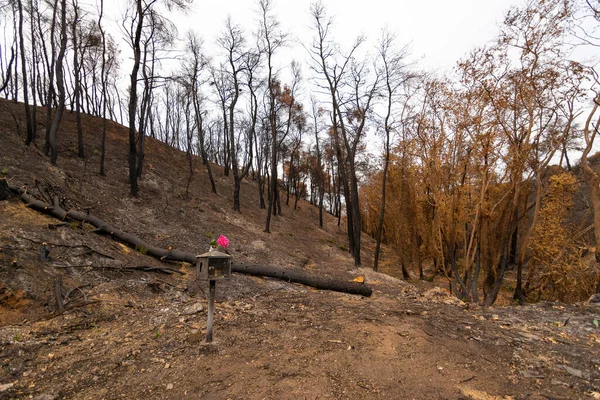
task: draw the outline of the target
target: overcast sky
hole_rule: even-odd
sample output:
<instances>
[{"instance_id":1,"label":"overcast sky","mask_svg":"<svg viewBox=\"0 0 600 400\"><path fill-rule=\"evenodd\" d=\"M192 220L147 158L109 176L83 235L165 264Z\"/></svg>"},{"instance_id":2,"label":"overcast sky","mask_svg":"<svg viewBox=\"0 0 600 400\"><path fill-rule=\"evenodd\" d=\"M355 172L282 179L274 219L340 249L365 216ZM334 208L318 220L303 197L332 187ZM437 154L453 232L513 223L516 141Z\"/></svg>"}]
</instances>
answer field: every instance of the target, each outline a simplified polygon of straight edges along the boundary
<instances>
[{"instance_id":1,"label":"overcast sky","mask_svg":"<svg viewBox=\"0 0 600 400\"><path fill-rule=\"evenodd\" d=\"M412 61L418 61L419 69L442 72L449 70L474 47L486 43L495 37L504 15L511 6L523 6L527 0L400 0L396 1L384 0L323 0L328 14L334 18L333 38L344 47L348 47L358 35L363 34L375 44L384 26L397 35L398 45L409 45ZM249 38L257 26L257 2L253 0L194 0L186 13L173 12L167 16L178 27L178 34L182 39L188 30L193 30L205 40L205 51L217 61L215 38L222 31L226 17L230 15L234 23L241 25L246 31ZM304 64L308 64L308 55L302 44L309 47L313 37L313 21L310 15L310 6L315 0L273 0L275 14L281 25L297 42L290 42L290 47L278 53L276 62L286 67L294 59ZM107 13L117 25L124 14L125 1L121 0L104 0ZM125 43L121 42L122 74L128 74L131 52ZM125 34L120 31L113 33L116 39L121 40ZM304 75L308 72L307 67L303 67Z\"/></svg>"},{"instance_id":2,"label":"overcast sky","mask_svg":"<svg viewBox=\"0 0 600 400\"><path fill-rule=\"evenodd\" d=\"M376 40L385 25L397 34L400 43L409 44L414 58L419 59L422 68L441 70L452 68L459 59L475 46L486 42L494 37L506 11L512 6L525 4L525 0L451 0L405 1L373 0L362 1L348 0L325 0L325 4L329 15L333 16L335 23L334 32L336 41L349 43L359 34L364 33L368 38ZM250 29L255 27L257 5L253 0L236 0L200 1L196 0L187 15L181 17L171 16L177 23L182 35L188 26L193 28L210 44L221 29L227 15L231 15L233 21ZM309 12L311 0L274 0L275 12L283 27L307 45L313 36L311 31L312 21ZM300 46L293 53L293 57L303 61L305 56Z\"/></svg>"}]
</instances>

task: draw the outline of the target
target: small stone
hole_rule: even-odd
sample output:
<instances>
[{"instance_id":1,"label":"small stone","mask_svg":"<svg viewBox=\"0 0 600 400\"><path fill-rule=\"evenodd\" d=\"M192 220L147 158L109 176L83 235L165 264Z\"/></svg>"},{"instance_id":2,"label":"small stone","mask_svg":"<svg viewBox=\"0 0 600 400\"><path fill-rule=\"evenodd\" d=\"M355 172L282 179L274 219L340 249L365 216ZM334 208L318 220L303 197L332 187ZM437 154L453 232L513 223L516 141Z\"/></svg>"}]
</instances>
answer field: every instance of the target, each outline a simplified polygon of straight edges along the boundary
<instances>
[{"instance_id":1,"label":"small stone","mask_svg":"<svg viewBox=\"0 0 600 400\"><path fill-rule=\"evenodd\" d=\"M523 370L525 371L521 371L521 374L526 378L544 379L544 375L541 374L536 371L528 370Z\"/></svg>"},{"instance_id":2,"label":"small stone","mask_svg":"<svg viewBox=\"0 0 600 400\"><path fill-rule=\"evenodd\" d=\"M199 302L186 307L181 313L181 315L191 315L196 314L202 311L203 311L203 307L201 303Z\"/></svg>"},{"instance_id":3,"label":"small stone","mask_svg":"<svg viewBox=\"0 0 600 400\"><path fill-rule=\"evenodd\" d=\"M537 335L528 332L524 332L522 331L520 332L516 332L520 335L530 341L532 340L537 341L541 340L541 337Z\"/></svg>"},{"instance_id":4,"label":"small stone","mask_svg":"<svg viewBox=\"0 0 600 400\"><path fill-rule=\"evenodd\" d=\"M34 397L33 400L55 400L59 399L58 395L45 393L46 394L40 394Z\"/></svg>"},{"instance_id":5,"label":"small stone","mask_svg":"<svg viewBox=\"0 0 600 400\"><path fill-rule=\"evenodd\" d=\"M171 383L169 383L166 388L168 389L166 390L172 390L174 387L175 386Z\"/></svg>"},{"instance_id":6,"label":"small stone","mask_svg":"<svg viewBox=\"0 0 600 400\"><path fill-rule=\"evenodd\" d=\"M584 379L589 379L590 377L589 373L584 372L580 370L570 367L566 365L561 365L560 367L565 371L570 374L576 377Z\"/></svg>"}]
</instances>

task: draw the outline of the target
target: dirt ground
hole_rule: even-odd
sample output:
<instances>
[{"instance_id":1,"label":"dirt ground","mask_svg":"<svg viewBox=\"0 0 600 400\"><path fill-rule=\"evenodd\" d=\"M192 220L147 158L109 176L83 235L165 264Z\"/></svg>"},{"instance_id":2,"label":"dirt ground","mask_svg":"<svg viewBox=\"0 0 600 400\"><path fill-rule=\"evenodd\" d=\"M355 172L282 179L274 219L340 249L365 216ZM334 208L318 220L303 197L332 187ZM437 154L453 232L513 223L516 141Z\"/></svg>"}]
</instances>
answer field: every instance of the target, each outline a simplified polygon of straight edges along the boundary
<instances>
[{"instance_id":1,"label":"dirt ground","mask_svg":"<svg viewBox=\"0 0 600 400\"><path fill-rule=\"evenodd\" d=\"M297 210L283 206L283 215L273 219L272 235L263 232L265 213L256 206L258 196L254 182L243 182L241 214L231 212L231 179L217 168L218 196L209 192L205 170L197 160L189 194L184 194L188 175L185 156L150 139L147 147L146 168L139 198L128 198L125 131L112 123L108 141L107 178L98 176L98 122L86 118L86 161L79 160L74 153L73 116L67 114L60 145L58 167L51 167L41 152L41 144L26 148L14 122L20 118L19 107L0 101L0 169L14 185L26 185L35 196L59 195L65 208L84 209L156 245L200 253L207 250L210 239L224 233L231 241L230 251L236 260L295 269L350 280L361 274L375 291L370 298L318 290L277 280L234 274L231 280L217 282L214 343L205 343L207 285L189 264L162 263L94 232L91 226L74 223L55 226L58 221L26 208L16 197L0 202L0 399L182 399L561 399L600 398L600 308L584 304L570 306L556 303L485 308L461 302L435 283L406 282L393 277L401 275L392 250L385 247L381 274L366 268L355 270L345 249L345 234L329 216L323 229L318 228L317 210L304 201ZM185 275L123 270L124 265L174 267ZM65 313L58 314L54 289L57 274L61 276ZM374 242L364 237L363 264L371 265ZM51 248L49 261L38 259L43 241Z\"/></svg>"}]
</instances>

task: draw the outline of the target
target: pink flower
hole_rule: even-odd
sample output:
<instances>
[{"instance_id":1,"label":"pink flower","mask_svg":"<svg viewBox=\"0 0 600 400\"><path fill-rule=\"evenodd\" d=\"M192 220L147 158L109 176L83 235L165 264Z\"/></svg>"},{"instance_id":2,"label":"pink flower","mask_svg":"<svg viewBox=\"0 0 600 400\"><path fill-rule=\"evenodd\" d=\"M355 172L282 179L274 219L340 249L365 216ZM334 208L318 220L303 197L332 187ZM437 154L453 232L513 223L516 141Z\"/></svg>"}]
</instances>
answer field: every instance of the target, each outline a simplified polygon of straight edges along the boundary
<instances>
[{"instance_id":1,"label":"pink flower","mask_svg":"<svg viewBox=\"0 0 600 400\"><path fill-rule=\"evenodd\" d=\"M222 247L225 248L227 248L229 244L229 242L228 238L222 235L217 239L217 244Z\"/></svg>"}]
</instances>

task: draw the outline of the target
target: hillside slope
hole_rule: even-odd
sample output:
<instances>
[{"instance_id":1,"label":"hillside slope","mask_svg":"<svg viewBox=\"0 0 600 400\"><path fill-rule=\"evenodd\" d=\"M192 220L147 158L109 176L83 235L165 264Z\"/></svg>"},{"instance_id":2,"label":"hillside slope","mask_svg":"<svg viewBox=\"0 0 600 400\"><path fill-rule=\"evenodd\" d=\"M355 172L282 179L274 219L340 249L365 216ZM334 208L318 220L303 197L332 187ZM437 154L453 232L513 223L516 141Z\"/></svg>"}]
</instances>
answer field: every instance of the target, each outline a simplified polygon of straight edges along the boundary
<instances>
[{"instance_id":1,"label":"hillside slope","mask_svg":"<svg viewBox=\"0 0 600 400\"><path fill-rule=\"evenodd\" d=\"M11 113L20 114L20 107L5 101L0 106L0 128L3 132L0 160L12 184L28 186L35 195L40 195L38 188L60 195L66 207L78 209L90 208L92 213L128 232L135 233L147 241L162 247L173 245L191 252L204 252L212 237L224 234L230 238L232 245L232 255L242 261L284 266L323 265L331 261L320 257L321 250L326 250L336 264L347 260L346 252L338 250L346 241L344 233L337 227L334 218L327 218L325 230L319 230L317 210L303 202L298 211L284 206L282 217L273 218L272 234L264 234L265 211L258 208L257 186L247 180L242 184L241 213L232 213L232 178L223 176L223 170L215 165L218 195L211 194L205 169L198 158L194 156L194 171L187 200L185 195L188 178L188 167L185 154L150 138L146 142L146 153L143 177L140 181L140 197L135 199L129 196L127 161L127 129L110 121L107 139L106 177L99 176L100 122L92 118L84 119L85 144L87 157L84 161L75 156L74 115L66 114L59 137L59 158L57 167L52 167L42 154L43 137L31 149L22 145L22 135L17 134ZM365 262L369 264L371 255L367 249ZM42 120L44 113L40 110L38 119ZM40 135L44 134L40 123Z\"/></svg>"},{"instance_id":2,"label":"hillside slope","mask_svg":"<svg viewBox=\"0 0 600 400\"><path fill-rule=\"evenodd\" d=\"M515 309L469 307L436 287L418 288L387 275L354 269L351 257L343 250L346 235L329 216L324 229L318 229L317 211L303 201L299 210L283 207L283 215L273 220L272 234L263 233L264 211L257 208L256 186L248 180L242 186L242 214L232 212L231 181L217 168L218 195L211 194L205 172L198 159L188 198L184 198L188 175L185 155L151 139L147 141L146 165L138 199L127 196L126 129L111 122L107 143L107 177L98 176L99 122L85 117L86 161L75 157L74 115L66 114L60 137L58 166L52 167L37 146L26 148L14 122L21 120L21 105L0 101L0 168L14 185L26 185L35 196L59 195L66 208L86 209L117 226L163 248L171 245L196 254L207 250L210 239L224 233L231 241L231 253L237 260L305 270L349 280L361 273L375 290L371 298L314 290L299 285L235 274L231 280L218 283L214 344L203 344L207 284L198 280L191 266L161 262L97 234L86 224L55 225L58 221L26 208L16 197L0 203L0 398L88 399L139 398L273 399L326 398L506 399L577 398L600 395L599 309L589 306L566 306L547 303ZM175 268L185 275L123 270L119 267L140 265ZM66 312L56 314L55 281L60 274ZM400 274L388 249L383 271ZM363 261L368 265L372 256L373 242L365 237ZM50 245L50 260L40 262L39 249L44 241Z\"/></svg>"}]
</instances>

